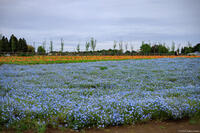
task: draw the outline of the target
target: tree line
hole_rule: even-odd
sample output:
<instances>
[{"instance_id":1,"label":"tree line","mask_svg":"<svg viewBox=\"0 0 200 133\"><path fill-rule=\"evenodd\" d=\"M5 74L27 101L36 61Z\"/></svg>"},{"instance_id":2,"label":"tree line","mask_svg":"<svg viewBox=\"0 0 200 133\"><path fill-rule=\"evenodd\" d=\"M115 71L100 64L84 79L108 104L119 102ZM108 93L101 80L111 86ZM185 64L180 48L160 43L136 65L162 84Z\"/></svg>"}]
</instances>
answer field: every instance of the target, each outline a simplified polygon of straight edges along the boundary
<instances>
[{"instance_id":1,"label":"tree line","mask_svg":"<svg viewBox=\"0 0 200 133\"><path fill-rule=\"evenodd\" d=\"M180 44L178 45L176 49L175 48L175 42L172 42L171 48L169 47L164 43L163 44L158 42L159 43L150 44L152 43L146 43L143 41L142 40L142 45L140 46L140 50L138 51L133 50L133 45L131 44L125 43L122 41L116 42L118 41L114 41L113 45L113 49L103 50L99 50L95 51L96 44L96 40L93 39L95 38L91 38L90 42L86 42L85 47L85 51L80 52L80 44L78 44L76 49L77 53L84 55L85 53L88 54L88 53L100 55L138 55L136 54L145 55L177 55L181 54L183 55L194 52L200 52L200 43L196 44L193 48L190 42L188 42L188 46L183 46L185 47L180 48ZM91 47L91 51L88 51L89 47ZM118 50L117 48L118 45Z\"/></svg>"},{"instance_id":2,"label":"tree line","mask_svg":"<svg viewBox=\"0 0 200 133\"><path fill-rule=\"evenodd\" d=\"M18 39L12 34L8 40L8 38L4 36L0 36L0 53L20 53L31 52L35 52L35 48L32 46L27 44L26 40L24 38L20 38Z\"/></svg>"},{"instance_id":3,"label":"tree line","mask_svg":"<svg viewBox=\"0 0 200 133\"><path fill-rule=\"evenodd\" d=\"M180 48L180 43L178 46L176 50L175 49L175 44L176 43L172 42L171 48L167 47L165 44L159 43L151 45L151 43L144 43L144 41L143 41L141 46L140 48L140 52L144 54L153 54L158 53L165 54L169 53L167 54L177 54L175 55L182 54L186 54L194 52L200 52L200 43L196 44L193 48L190 42L188 42L188 46L187 46Z\"/></svg>"},{"instance_id":4,"label":"tree line","mask_svg":"<svg viewBox=\"0 0 200 133\"><path fill-rule=\"evenodd\" d=\"M200 51L200 43L196 44L193 48L191 44L191 43L188 42L188 46L187 46L180 48L180 43L178 46L175 51L175 44L173 41L170 49L165 43L157 43L151 44L150 42L146 44L143 40L139 51L135 51L132 44L125 43L122 41L118 41L120 42L114 41L113 43L113 47L112 49L104 50L94 50L96 49L97 41L93 37L89 40L91 41L86 41L85 46L85 50L83 51L80 50L80 45L79 43L76 47L76 52L69 52L67 51L63 52L64 46L64 42L62 38L61 41L61 47L60 51L54 51L53 48L53 41L50 41L50 45L48 54L50 54L54 55L59 53L63 55L114 55L130 55L141 54L145 55L160 54L172 54L170 55L186 54L198 51L199 53ZM30 53L35 54L35 48L32 46L27 44L26 40L24 38L20 38L18 39L12 34L9 39L6 37L1 35L0 38L0 53ZM45 40L42 45L37 47L37 54L47 54L47 49L45 49L46 45L46 44Z\"/></svg>"}]
</instances>

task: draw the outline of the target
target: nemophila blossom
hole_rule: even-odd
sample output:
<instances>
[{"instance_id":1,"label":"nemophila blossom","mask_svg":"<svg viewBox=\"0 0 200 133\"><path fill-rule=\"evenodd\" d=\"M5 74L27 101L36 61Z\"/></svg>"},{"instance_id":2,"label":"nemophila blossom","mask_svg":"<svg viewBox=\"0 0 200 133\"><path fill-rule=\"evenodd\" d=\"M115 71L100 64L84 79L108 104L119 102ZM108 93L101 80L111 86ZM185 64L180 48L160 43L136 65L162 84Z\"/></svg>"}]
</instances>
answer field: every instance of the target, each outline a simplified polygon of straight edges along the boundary
<instances>
[{"instance_id":1,"label":"nemophila blossom","mask_svg":"<svg viewBox=\"0 0 200 133\"><path fill-rule=\"evenodd\" d=\"M1 89L0 101L1 105L0 110L0 118L6 127L14 123L26 119L37 120L40 125L49 124L77 129L88 127L105 127L111 125L131 124L152 119L180 119L186 117L190 117L200 110L200 68L199 70L200 58L194 58L190 59L184 58L178 59L161 58L163 59L141 60L134 60L114 61L82 63L39 65L7 65L5 64L0 66L0 81Z\"/></svg>"}]
</instances>

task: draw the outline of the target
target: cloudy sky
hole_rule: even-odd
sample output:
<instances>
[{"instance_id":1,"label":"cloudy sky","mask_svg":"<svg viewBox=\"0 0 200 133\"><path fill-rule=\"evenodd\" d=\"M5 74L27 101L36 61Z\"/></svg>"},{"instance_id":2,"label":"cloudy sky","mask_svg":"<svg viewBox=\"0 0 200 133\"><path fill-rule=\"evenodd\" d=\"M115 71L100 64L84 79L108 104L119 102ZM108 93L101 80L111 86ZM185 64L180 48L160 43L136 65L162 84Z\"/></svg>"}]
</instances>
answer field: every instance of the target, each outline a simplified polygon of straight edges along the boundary
<instances>
[{"instance_id":1,"label":"cloudy sky","mask_svg":"<svg viewBox=\"0 0 200 133\"><path fill-rule=\"evenodd\" d=\"M59 49L60 45L59 42L60 38L63 38L65 43L65 50L73 50L79 42L84 50L85 41L87 41L93 36L97 41L97 49L103 49L112 48L113 40L120 41L124 41L134 45L134 49L139 49L142 40L154 42L165 42L170 46L172 41L175 41L177 45L181 42L184 46L188 40L194 45L198 42L200 42L200 13L199 8L200 4L200 0L0 0L0 33L7 36L14 34L18 37L23 37L31 44L35 43L36 46L41 45L42 42L46 40L48 48L49 40L53 40L55 49Z\"/></svg>"}]
</instances>

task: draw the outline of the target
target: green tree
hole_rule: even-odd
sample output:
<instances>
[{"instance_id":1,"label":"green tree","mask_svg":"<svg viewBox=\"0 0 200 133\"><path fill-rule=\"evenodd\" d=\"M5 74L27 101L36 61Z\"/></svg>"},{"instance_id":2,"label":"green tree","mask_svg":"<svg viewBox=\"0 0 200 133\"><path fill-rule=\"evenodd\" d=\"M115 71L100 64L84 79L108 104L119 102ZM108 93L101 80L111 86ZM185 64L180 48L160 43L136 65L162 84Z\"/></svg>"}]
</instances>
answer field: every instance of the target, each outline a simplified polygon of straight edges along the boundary
<instances>
[{"instance_id":1,"label":"green tree","mask_svg":"<svg viewBox=\"0 0 200 133\"><path fill-rule=\"evenodd\" d=\"M28 49L28 52L31 53L35 53L35 48L33 46L29 45L27 45Z\"/></svg>"},{"instance_id":2,"label":"green tree","mask_svg":"<svg viewBox=\"0 0 200 133\"><path fill-rule=\"evenodd\" d=\"M121 40L119 43L119 54L122 54L123 52L123 42Z\"/></svg>"},{"instance_id":3,"label":"green tree","mask_svg":"<svg viewBox=\"0 0 200 133\"><path fill-rule=\"evenodd\" d=\"M17 52L27 52L28 51L28 47L25 39L24 38L22 39L20 38L18 42L18 48Z\"/></svg>"},{"instance_id":4,"label":"green tree","mask_svg":"<svg viewBox=\"0 0 200 133\"><path fill-rule=\"evenodd\" d=\"M193 51L192 47L188 47L186 46L181 49L181 53L184 54L192 53L192 49Z\"/></svg>"},{"instance_id":5,"label":"green tree","mask_svg":"<svg viewBox=\"0 0 200 133\"><path fill-rule=\"evenodd\" d=\"M0 53L3 52L3 42L1 37L0 42Z\"/></svg>"},{"instance_id":6,"label":"green tree","mask_svg":"<svg viewBox=\"0 0 200 133\"><path fill-rule=\"evenodd\" d=\"M87 52L88 52L90 45L89 41L88 43L87 41L85 45L86 51Z\"/></svg>"},{"instance_id":7,"label":"green tree","mask_svg":"<svg viewBox=\"0 0 200 133\"><path fill-rule=\"evenodd\" d=\"M26 41L23 37L22 42L22 44L21 48L23 52L27 52L28 50L28 46Z\"/></svg>"},{"instance_id":8,"label":"green tree","mask_svg":"<svg viewBox=\"0 0 200 133\"><path fill-rule=\"evenodd\" d=\"M50 41L50 52L54 51L53 50L53 41Z\"/></svg>"},{"instance_id":9,"label":"green tree","mask_svg":"<svg viewBox=\"0 0 200 133\"><path fill-rule=\"evenodd\" d=\"M45 51L46 49L46 41L43 41L42 46Z\"/></svg>"},{"instance_id":10,"label":"green tree","mask_svg":"<svg viewBox=\"0 0 200 133\"><path fill-rule=\"evenodd\" d=\"M159 44L158 47L158 53L168 53L168 49L164 46L166 45Z\"/></svg>"},{"instance_id":11,"label":"green tree","mask_svg":"<svg viewBox=\"0 0 200 133\"><path fill-rule=\"evenodd\" d=\"M18 45L18 52L23 52L22 48L23 42L24 41L20 38L19 37L18 43L19 47Z\"/></svg>"},{"instance_id":12,"label":"green tree","mask_svg":"<svg viewBox=\"0 0 200 133\"><path fill-rule=\"evenodd\" d=\"M179 43L176 51L179 56L181 44L180 45Z\"/></svg>"},{"instance_id":13,"label":"green tree","mask_svg":"<svg viewBox=\"0 0 200 133\"><path fill-rule=\"evenodd\" d=\"M168 53L169 51L167 47L166 48L165 44L164 44L158 43L160 44L156 44L151 47L151 53Z\"/></svg>"},{"instance_id":14,"label":"green tree","mask_svg":"<svg viewBox=\"0 0 200 133\"><path fill-rule=\"evenodd\" d=\"M64 42L62 38L61 39L61 52L63 52L64 48Z\"/></svg>"},{"instance_id":15,"label":"green tree","mask_svg":"<svg viewBox=\"0 0 200 133\"><path fill-rule=\"evenodd\" d=\"M37 50L38 53L41 54L45 54L46 52L44 48L42 47L44 46L39 46Z\"/></svg>"},{"instance_id":16,"label":"green tree","mask_svg":"<svg viewBox=\"0 0 200 133\"><path fill-rule=\"evenodd\" d=\"M181 53L184 54L192 53L194 48L192 46L190 42L188 42L188 46L186 46L181 49Z\"/></svg>"},{"instance_id":17,"label":"green tree","mask_svg":"<svg viewBox=\"0 0 200 133\"><path fill-rule=\"evenodd\" d=\"M6 38L3 36L0 42L0 51L2 52L6 52L6 45L8 44L5 44Z\"/></svg>"},{"instance_id":18,"label":"green tree","mask_svg":"<svg viewBox=\"0 0 200 133\"><path fill-rule=\"evenodd\" d=\"M176 42L172 41L171 52L175 53L173 52L175 52L175 43Z\"/></svg>"},{"instance_id":19,"label":"green tree","mask_svg":"<svg viewBox=\"0 0 200 133\"><path fill-rule=\"evenodd\" d=\"M11 46L6 36L5 38L3 35L2 42L3 45L2 48L3 51L1 52L11 52Z\"/></svg>"},{"instance_id":20,"label":"green tree","mask_svg":"<svg viewBox=\"0 0 200 133\"><path fill-rule=\"evenodd\" d=\"M76 49L77 49L78 54L80 51L80 44L78 44Z\"/></svg>"},{"instance_id":21,"label":"green tree","mask_svg":"<svg viewBox=\"0 0 200 133\"><path fill-rule=\"evenodd\" d=\"M117 43L114 39L113 48L113 50L115 50L117 45Z\"/></svg>"},{"instance_id":22,"label":"green tree","mask_svg":"<svg viewBox=\"0 0 200 133\"><path fill-rule=\"evenodd\" d=\"M95 51L96 45L96 40L94 40L93 36L90 41L90 43L93 53Z\"/></svg>"},{"instance_id":23,"label":"green tree","mask_svg":"<svg viewBox=\"0 0 200 133\"><path fill-rule=\"evenodd\" d=\"M152 46L151 49L151 53L158 53L158 48L160 47L156 44Z\"/></svg>"},{"instance_id":24,"label":"green tree","mask_svg":"<svg viewBox=\"0 0 200 133\"><path fill-rule=\"evenodd\" d=\"M128 51L128 41L125 45L125 50Z\"/></svg>"},{"instance_id":25,"label":"green tree","mask_svg":"<svg viewBox=\"0 0 200 133\"><path fill-rule=\"evenodd\" d=\"M141 53L145 54L149 54L151 51L151 46L148 44L147 43L145 44L143 40L142 43L142 44L140 48Z\"/></svg>"},{"instance_id":26,"label":"green tree","mask_svg":"<svg viewBox=\"0 0 200 133\"><path fill-rule=\"evenodd\" d=\"M197 52L196 51L200 52L200 43L196 44L193 48L193 52Z\"/></svg>"},{"instance_id":27,"label":"green tree","mask_svg":"<svg viewBox=\"0 0 200 133\"><path fill-rule=\"evenodd\" d=\"M10 38L9 42L11 46L11 50L13 53L18 51L18 39L12 34Z\"/></svg>"}]
</instances>

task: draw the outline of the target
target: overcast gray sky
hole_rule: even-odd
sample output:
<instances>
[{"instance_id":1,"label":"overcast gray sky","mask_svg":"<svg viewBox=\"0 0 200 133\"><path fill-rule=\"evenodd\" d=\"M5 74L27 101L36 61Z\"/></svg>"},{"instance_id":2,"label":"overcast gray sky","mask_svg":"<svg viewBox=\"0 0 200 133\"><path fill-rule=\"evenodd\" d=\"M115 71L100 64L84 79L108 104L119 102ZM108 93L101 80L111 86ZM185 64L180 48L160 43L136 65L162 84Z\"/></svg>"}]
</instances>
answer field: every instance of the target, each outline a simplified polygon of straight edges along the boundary
<instances>
[{"instance_id":1,"label":"overcast gray sky","mask_svg":"<svg viewBox=\"0 0 200 133\"><path fill-rule=\"evenodd\" d=\"M84 49L85 41L88 41L92 36L97 40L97 49L103 49L112 48L113 40L120 41L126 41L134 45L134 49L138 49L142 40L146 41L157 42L155 41L165 42L170 46L173 39L177 44L181 42L185 46L187 41L190 41L193 45L200 41L200 13L199 8L200 4L200 0L0 0L0 33L7 36L14 34L18 37L23 37L31 44L35 41L37 46L46 39L47 46L50 40L54 40L55 49L59 49L60 45L59 42L60 38L63 38L65 43L65 50L72 50L76 47L77 43L81 43L81 48Z\"/></svg>"}]
</instances>

